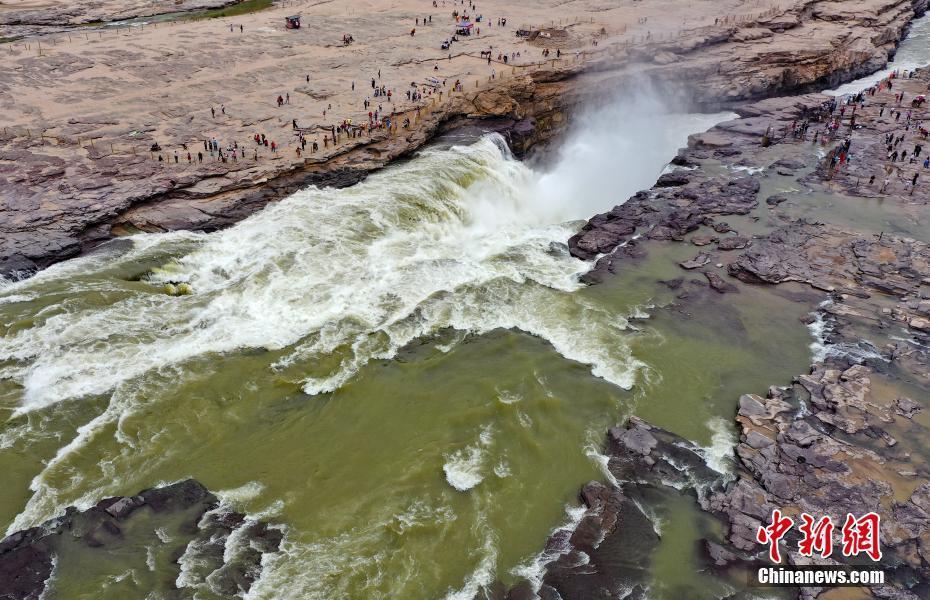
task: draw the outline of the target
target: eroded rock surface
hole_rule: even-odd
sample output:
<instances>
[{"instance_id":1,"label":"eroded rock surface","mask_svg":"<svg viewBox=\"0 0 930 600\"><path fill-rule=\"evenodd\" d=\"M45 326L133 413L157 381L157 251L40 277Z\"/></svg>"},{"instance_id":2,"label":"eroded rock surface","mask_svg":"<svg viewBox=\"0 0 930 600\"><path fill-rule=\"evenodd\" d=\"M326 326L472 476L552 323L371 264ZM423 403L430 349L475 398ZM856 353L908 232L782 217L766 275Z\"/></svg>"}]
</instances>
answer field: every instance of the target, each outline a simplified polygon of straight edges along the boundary
<instances>
[{"instance_id":1,"label":"eroded rock surface","mask_svg":"<svg viewBox=\"0 0 930 600\"><path fill-rule=\"evenodd\" d=\"M149 527L176 528L179 534L186 534L186 539L176 539L165 533L157 537L164 545L172 545L175 562L184 558L198 565L190 583L205 582L208 576L213 591L229 598L247 592L261 572L262 555L278 551L282 538L281 531L222 506L218 498L195 480L186 480L167 486L144 490L133 496L106 498L83 512L70 506L63 515L33 528L11 534L0 542L0 597L11 600L35 600L42 597L47 586L54 586L52 575L57 561L68 559L69 546L76 546L90 553L98 552L104 562L109 547L123 544L133 526L133 516L147 512L153 522ZM238 547L231 562L224 561L224 552L234 533ZM193 551L197 556L185 556Z\"/></svg>"},{"instance_id":2,"label":"eroded rock surface","mask_svg":"<svg viewBox=\"0 0 930 600\"><path fill-rule=\"evenodd\" d=\"M235 29L244 19L218 19L153 27L103 30L14 43L0 66L0 104L5 116L0 147L0 275L25 276L56 261L78 255L115 236L136 232L190 229L210 231L230 224L306 185L347 185L422 146L456 116L507 118L514 124L508 136L519 152L563 130L576 106L651 81L661 94L686 89L697 106L710 106L843 81L881 67L914 16L926 10L926 0L795 1L771 11L741 0L714 5L719 15L669 0L629 6L601 0L592 4L554 45L563 51L558 60L540 60L541 42L518 42L511 28L488 28L449 53L437 49L449 32L448 15L413 36L395 36L421 7L412 0L393 0L374 18L359 22L334 5L316 4L306 27L297 32L283 30L283 18L293 7L276 7L250 17L244 34ZM323 139L331 127L348 118L357 124L369 121L361 102L370 94L368 79L384 68L382 83L395 91L392 103L375 97L380 113L412 118L411 129L338 136L336 145ZM516 23L564 18L560 1L515 3L494 7ZM613 217L572 245L578 256L590 256L625 232L625 223ZM492 65L499 74L492 79L478 53L489 45L521 51L515 63ZM696 217L685 208L670 216L652 235L674 237L694 226ZM448 84L417 103L403 100L403 89L436 76ZM29 20L95 18L70 1ZM202 148L212 138L241 151L236 161L219 162ZM707 134L697 143L721 154L737 152L721 134ZM293 120L320 149L297 154ZM681 173L663 177L664 190L695 189ZM719 181L717 193L743 195L751 179L741 184ZM255 134L265 134L282 149L275 153L251 141ZM341 47L339 35L351 30L357 41L349 48ZM215 64L228 64L235 76L215 73ZM277 108L274 97L285 89L289 102ZM139 3L122 3L127 15L138 11ZM319 68L306 74L308 51ZM463 80L464 91L451 94L451 83ZM649 28L636 26L641 16L648 17ZM99 3L101 12L114 2Z\"/></svg>"},{"instance_id":3,"label":"eroded rock surface","mask_svg":"<svg viewBox=\"0 0 930 600\"><path fill-rule=\"evenodd\" d=\"M930 423L925 417L930 397L930 237L918 225L911 228L914 238L901 232L926 215L930 187L903 183L921 168L919 160L889 163L886 135L903 136L904 141L894 145L911 153L924 137L899 116L894 94L916 95L926 90L930 73L921 71L871 95L853 125L851 107L830 106L831 98L815 95L766 100L741 108L744 117L695 136L673 163L689 167L686 176L667 180L590 221L569 245L576 256L603 254L588 282L603 281L630 259L629 245L635 243L638 257L658 244L693 242L702 251L678 264L683 270L702 269L710 285L744 286L805 285L819 298L806 321L815 337L811 370L789 381L779 381L764 394L748 393L733 399L740 436L733 455L737 467L729 478L707 471L700 448L634 417L608 433L606 447L613 484L603 486L629 498L645 487L692 491L697 506L725 523L725 536L705 538L702 556L708 570L742 588L749 568L771 564L756 535L776 508L789 515L830 516L836 524L833 555L816 564L848 563L841 553L840 530L847 513L859 516L871 511L880 514L885 584L866 589L872 597L908 600L930 597ZM591 572L581 585L556 588L563 599L593 597L611 590ZM799 553L797 526L784 539L781 553L790 564L811 564L816 561ZM830 165L830 159L848 136L856 152L855 167ZM662 282L684 299L696 280L681 277ZM891 186L868 178L889 168L902 174ZM826 588L797 588L797 598L831 597ZM603 537L605 541L624 536L622 518ZM837 118L841 127L835 136L822 137L824 125ZM847 209L860 209L866 216L846 218ZM731 235L733 228L754 230L754 234ZM628 575L627 590L640 581ZM773 185L787 191L772 195ZM735 239L720 248L721 239Z\"/></svg>"}]
</instances>

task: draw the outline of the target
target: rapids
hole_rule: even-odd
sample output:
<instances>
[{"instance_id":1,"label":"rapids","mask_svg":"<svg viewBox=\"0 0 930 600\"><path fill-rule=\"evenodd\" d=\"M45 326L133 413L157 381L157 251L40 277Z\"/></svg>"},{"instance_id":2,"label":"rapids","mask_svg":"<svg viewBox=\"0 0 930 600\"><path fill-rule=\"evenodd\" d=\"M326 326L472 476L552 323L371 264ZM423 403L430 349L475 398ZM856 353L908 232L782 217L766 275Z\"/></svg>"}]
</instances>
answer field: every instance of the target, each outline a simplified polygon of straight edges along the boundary
<instances>
[{"instance_id":1,"label":"rapids","mask_svg":"<svg viewBox=\"0 0 930 600\"><path fill-rule=\"evenodd\" d=\"M565 243L585 218L649 187L687 137L729 116L672 114L650 101L618 103L587 114L545 171L515 160L495 133L466 145L430 148L345 190L306 188L223 232L144 234L42 271L30 279L0 286L0 407L6 417L0 437L0 462L9 483L0 494L0 514L8 532L36 525L71 504L86 507L100 498L190 476L198 477L236 507L281 523L286 532L284 551L266 561L263 575L249 595L254 598L403 597L471 597L478 586L531 563L548 531L573 513L576 485L598 474L599 463L589 450L605 427L629 409L627 390L649 377L649 369L631 350L631 340L643 334L628 319L648 316L641 305L609 306L585 296L578 278L592 266L569 256ZM159 573L152 560L127 557L120 578L97 565L59 566L53 586L58 592L103 589L114 597L144 590ZM187 548L176 585L212 598L208 580L196 580L196 548Z\"/></svg>"}]
</instances>

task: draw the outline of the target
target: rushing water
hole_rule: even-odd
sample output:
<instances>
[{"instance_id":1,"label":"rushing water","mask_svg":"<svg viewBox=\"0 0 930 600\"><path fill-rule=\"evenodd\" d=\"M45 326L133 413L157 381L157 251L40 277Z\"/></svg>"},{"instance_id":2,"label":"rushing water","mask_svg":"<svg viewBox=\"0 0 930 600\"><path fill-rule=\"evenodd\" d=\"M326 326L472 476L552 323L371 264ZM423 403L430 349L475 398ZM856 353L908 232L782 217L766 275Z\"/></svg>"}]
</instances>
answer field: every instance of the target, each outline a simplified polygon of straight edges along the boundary
<instances>
[{"instance_id":1,"label":"rushing water","mask_svg":"<svg viewBox=\"0 0 930 600\"><path fill-rule=\"evenodd\" d=\"M73 504L84 507L101 498L192 475L238 508L280 523L287 529L283 552L269 559L252 598L411 597L470 597L480 584L526 572L548 531L565 518L580 483L600 475L592 453L606 428L631 410L630 387L648 379L648 367L631 352L631 341L642 334L627 321L644 310L633 302L604 302L583 292L577 278L592 266L569 256L563 243L586 217L648 187L689 133L705 129L725 115L669 115L628 103L602 110L566 145L553 167L543 174L512 158L501 138L490 134L469 145L430 149L345 190L307 188L223 232L142 235L94 254L54 266L28 280L0 286L0 405L7 417L0 436L0 465L7 483L0 491L0 514L8 532L35 525ZM164 585L163 567L128 553L101 561L80 554L60 563L54 585L57 593L125 597ZM182 575L174 584L210 598L209 584L190 575L182 556Z\"/></svg>"},{"instance_id":2,"label":"rushing water","mask_svg":"<svg viewBox=\"0 0 930 600\"><path fill-rule=\"evenodd\" d=\"M875 73L850 82L826 93L836 95L855 94L877 83L887 76L888 72L898 69L903 70L909 70L930 65L930 12L912 22L907 36L900 45L895 55L886 68Z\"/></svg>"},{"instance_id":3,"label":"rushing water","mask_svg":"<svg viewBox=\"0 0 930 600\"><path fill-rule=\"evenodd\" d=\"M57 265L24 282L0 284L0 471L0 518L8 532L37 524L73 504L86 507L100 498L194 476L240 510L281 524L286 534L282 552L268 558L251 598L470 598L483 582L537 576L542 542L552 529L577 517L578 485L603 476L597 451L605 428L632 412L705 445L709 464L727 470L735 398L801 372L809 359L807 334L798 319L806 305L744 287L738 304L718 297L694 307L685 319L651 309L672 298L655 280L679 275L675 262L694 252L685 245L654 246L647 261L594 288L582 288L577 277L592 266L568 256L564 243L584 219L649 186L689 133L705 129L726 115L669 115L649 102L625 103L592 112L546 170L514 161L500 138L490 134L471 144L428 149L345 190L307 188L224 232L141 235L88 256ZM198 575L195 548L185 551L176 580L171 556L153 554L145 522L134 525L139 543L102 557L83 547L67 551L56 567L52 597L126 598L179 587L187 597L216 598L209 581ZM717 598L733 592L727 583L696 572L694 543L712 527L687 500L668 498L649 509L663 540L651 560L651 596ZM891 67L912 68L930 60L930 19L917 20ZM868 78L853 83L850 92L871 84Z\"/></svg>"}]
</instances>

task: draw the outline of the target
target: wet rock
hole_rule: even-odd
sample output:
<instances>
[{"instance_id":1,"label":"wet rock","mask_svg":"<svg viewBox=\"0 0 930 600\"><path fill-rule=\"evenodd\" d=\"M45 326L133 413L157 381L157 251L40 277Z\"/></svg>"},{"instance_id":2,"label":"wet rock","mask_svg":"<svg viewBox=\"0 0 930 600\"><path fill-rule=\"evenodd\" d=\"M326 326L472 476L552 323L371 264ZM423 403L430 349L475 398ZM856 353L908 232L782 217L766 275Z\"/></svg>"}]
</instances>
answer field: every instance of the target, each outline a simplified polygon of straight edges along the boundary
<instances>
[{"instance_id":1,"label":"wet rock","mask_svg":"<svg viewBox=\"0 0 930 600\"><path fill-rule=\"evenodd\" d=\"M678 290L684 282L684 277L679 277L669 280L661 280L658 282L672 290Z\"/></svg>"},{"instance_id":2,"label":"wet rock","mask_svg":"<svg viewBox=\"0 0 930 600\"><path fill-rule=\"evenodd\" d=\"M737 555L718 544L709 540L704 541L706 551L713 562L716 566L725 566L741 560Z\"/></svg>"},{"instance_id":3,"label":"wet rock","mask_svg":"<svg viewBox=\"0 0 930 600\"><path fill-rule=\"evenodd\" d=\"M126 517L136 508L145 504L145 500L137 497L124 497L117 500L105 508L106 512L117 519L122 519Z\"/></svg>"},{"instance_id":4,"label":"wet rock","mask_svg":"<svg viewBox=\"0 0 930 600\"><path fill-rule=\"evenodd\" d=\"M782 195L771 195L766 200L766 204L770 206L776 206L788 200L786 196Z\"/></svg>"},{"instance_id":5,"label":"wet rock","mask_svg":"<svg viewBox=\"0 0 930 600\"><path fill-rule=\"evenodd\" d=\"M700 268L705 266L711 262L711 258L709 254L702 252L691 259L678 263L683 268L689 270Z\"/></svg>"},{"instance_id":6,"label":"wet rock","mask_svg":"<svg viewBox=\"0 0 930 600\"><path fill-rule=\"evenodd\" d=\"M663 174L658 179L654 185L658 188L682 186L688 184L690 180L684 172L676 171Z\"/></svg>"},{"instance_id":7,"label":"wet rock","mask_svg":"<svg viewBox=\"0 0 930 600\"><path fill-rule=\"evenodd\" d=\"M737 287L725 281L718 274L708 271L704 271L703 274L706 277L711 288L719 293L728 293L739 292Z\"/></svg>"},{"instance_id":8,"label":"wet rock","mask_svg":"<svg viewBox=\"0 0 930 600\"><path fill-rule=\"evenodd\" d=\"M719 239L717 247L721 250L727 251L745 248L750 243L749 239L741 236L728 236Z\"/></svg>"},{"instance_id":9,"label":"wet rock","mask_svg":"<svg viewBox=\"0 0 930 600\"><path fill-rule=\"evenodd\" d=\"M699 247L708 245L716 242L719 238L712 236L695 236L690 239L692 244Z\"/></svg>"},{"instance_id":10,"label":"wet rock","mask_svg":"<svg viewBox=\"0 0 930 600\"><path fill-rule=\"evenodd\" d=\"M799 160L788 158L782 158L774 163L771 166L788 170L795 170L804 168L806 165L805 163Z\"/></svg>"},{"instance_id":11,"label":"wet rock","mask_svg":"<svg viewBox=\"0 0 930 600\"><path fill-rule=\"evenodd\" d=\"M608 467L617 480L645 482L655 485L670 485L677 488L711 485L719 480L719 474L710 469L694 445L667 431L653 426L634 416L629 419L625 426L611 428L608 432Z\"/></svg>"},{"instance_id":12,"label":"wet rock","mask_svg":"<svg viewBox=\"0 0 930 600\"><path fill-rule=\"evenodd\" d=\"M895 402L895 412L903 417L910 419L923 409L917 402L905 397L898 397Z\"/></svg>"},{"instance_id":13,"label":"wet rock","mask_svg":"<svg viewBox=\"0 0 930 600\"><path fill-rule=\"evenodd\" d=\"M742 239L736 234L718 240L719 250L741 250L727 265L728 274L746 283L774 285L798 281L819 292L798 300L817 307L806 323L817 323L826 358L783 388L772 387L765 396L748 394L739 398L735 480L696 498L702 508L721 517L727 526L725 539L707 539L707 564L714 568L750 565L761 550L755 534L776 507L794 514L827 515L841 524L846 514L880 513L885 556L880 564L894 581L868 589L876 599L923 597L930 593L930 472L911 458L926 451L924 442L930 435L922 418L914 418L925 404L898 394L910 389L930 390L930 246L920 241L880 231L859 230L795 218L780 211L769 218L779 224L767 234ZM683 240L682 233L695 225L712 227L717 234L729 233L731 228L719 219L725 215L749 215L757 204L758 180L752 175L727 182L702 171L702 160L718 159L733 171L762 172L759 139L770 124L787 129L791 123L812 115L826 122L819 110L825 97L775 98L740 108L743 120L719 125L710 132L693 137L678 159L692 164L687 183L672 187L655 187L613 210L649 233L648 239ZM609 470L620 481L683 489L700 489L684 472L689 470L687 441L677 440L683 457L666 452L668 439L648 425L633 419L623 428L611 428L608 437ZM801 180L804 185L826 192L846 185L850 201L867 192L848 182L848 174L838 173L826 184L827 172L821 167ZM908 327L908 340L877 344L867 336L874 334L887 341L889 330ZM787 159L768 166L783 174L810 166L799 160ZM863 154L877 136L875 130L859 131L855 142ZM913 197L891 194L903 206L922 206L926 199L919 188ZM703 252L680 266L700 269L712 263L711 255ZM713 289L729 284L713 270L702 271ZM786 197L776 194L765 200L769 206L779 206ZM813 598L824 590L804 589L800 597ZM788 552L789 563L805 562L796 552ZM909 381L896 395L897 378ZM928 82L920 80L914 88L923 91Z\"/></svg>"},{"instance_id":14,"label":"wet rock","mask_svg":"<svg viewBox=\"0 0 930 600\"><path fill-rule=\"evenodd\" d=\"M232 596L247 592L261 571L261 559L264 554L276 552L282 539L281 532L260 521L247 521L243 515L227 510L219 510L219 500L196 480L186 480L168 486L144 490L137 495L105 499L83 512L69 506L63 515L34 528L14 533L0 541L0 598L21 599L37 599L42 596L56 556L63 543L76 543L92 548L105 547L127 535L123 523L131 521L136 511L149 510L156 514L183 516L186 524L181 528L203 542L189 546L208 550L212 548L212 569L207 571L213 583ZM225 563L223 550L234 531L246 549L239 553L234 563ZM187 540L173 542L179 544L175 551L179 555L188 550Z\"/></svg>"}]
</instances>

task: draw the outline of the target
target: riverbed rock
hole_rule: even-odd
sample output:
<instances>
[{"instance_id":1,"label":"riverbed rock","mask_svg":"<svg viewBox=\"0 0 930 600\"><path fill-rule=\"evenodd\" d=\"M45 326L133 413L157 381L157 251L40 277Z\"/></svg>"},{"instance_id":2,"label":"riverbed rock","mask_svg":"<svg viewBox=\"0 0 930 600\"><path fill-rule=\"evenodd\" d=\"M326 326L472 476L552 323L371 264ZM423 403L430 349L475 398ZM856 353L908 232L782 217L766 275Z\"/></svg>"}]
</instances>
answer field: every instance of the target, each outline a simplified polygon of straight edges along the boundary
<instances>
[{"instance_id":1,"label":"riverbed rock","mask_svg":"<svg viewBox=\"0 0 930 600\"><path fill-rule=\"evenodd\" d=\"M711 257L708 253L701 252L691 259L678 263L683 268L689 270L697 269L705 266L711 262Z\"/></svg>"},{"instance_id":2,"label":"riverbed rock","mask_svg":"<svg viewBox=\"0 0 930 600\"><path fill-rule=\"evenodd\" d=\"M805 284L812 313L803 320L815 334L815 361L809 371L763 395L745 394L739 398L736 419L741 433L735 451L736 468L733 479L694 495L701 508L722 518L727 527L724 539L708 539L704 545L707 567L722 575L768 561L756 537L759 527L768 524L773 510L831 517L839 529L847 513L861 515L872 510L882 516L882 566L888 577L886 584L867 589L873 598L930 598L930 471L922 460L930 433L920 415L930 397L930 356L927 321L930 316L930 248L926 242L902 235L847 223L841 226L798 216L793 202L762 218L763 234L753 229L753 237L719 258L729 275L747 284L777 286L786 283ZM688 239L732 231L720 218L725 214L748 215L761 188L751 183L771 159L762 159L761 134L771 125L777 132L805 119L824 124L826 96L770 99L741 108L742 122L720 124L708 135L695 136L679 158L691 166L688 183L673 188L659 187L638 194L610 213L637 219L638 230L659 229L659 235L648 235L642 249L648 251L655 240L679 242L674 221L706 227ZM662 460L662 442L652 427L633 418L625 427L611 428L608 441L609 469L625 491L628 481L664 481L670 489L704 489L674 467L689 464L686 457ZM808 165L794 158L777 168L799 173L800 184L826 196L836 192L838 202L847 203L875 195L844 172L831 173L817 154ZM920 187L884 195L887 212L923 219L929 191ZM862 155L882 151L883 128L857 129L852 141ZM706 159L730 168L739 184L725 188L718 176L703 172ZM811 561L797 552L797 532L790 532L784 553L789 564L807 564ZM803 140L785 136L770 141L775 144L797 144L780 151L797 156ZM910 85L913 92L927 88L930 72L920 71ZM734 202L699 191L735 189L740 198ZM680 266L700 268L710 264L711 257L704 252ZM823 594L825 588L801 588L797 598L810 599ZM694 460L701 454L680 439L676 445ZM712 269L704 270L709 283L727 282ZM688 219L669 219L671 213L687 211ZM826 562L847 562L837 551ZM617 271L624 257L611 253ZM897 332L889 343L889 330Z\"/></svg>"},{"instance_id":3,"label":"riverbed rock","mask_svg":"<svg viewBox=\"0 0 930 600\"><path fill-rule=\"evenodd\" d=\"M707 280L711 288L719 293L731 293L739 291L734 285L727 282L717 274L711 271L702 271Z\"/></svg>"},{"instance_id":4,"label":"riverbed rock","mask_svg":"<svg viewBox=\"0 0 930 600\"><path fill-rule=\"evenodd\" d=\"M728 236L720 238L718 242L717 248L724 251L727 251L746 248L750 244L750 240L748 238L736 235L738 236Z\"/></svg>"},{"instance_id":5,"label":"riverbed rock","mask_svg":"<svg viewBox=\"0 0 930 600\"><path fill-rule=\"evenodd\" d=\"M175 544L178 557L186 552L197 552L198 556L190 558L210 567L202 572L211 577L211 584L231 597L247 592L260 573L262 556L278 551L283 536L280 531L221 506L218 499L196 480L188 479L167 486L147 489L133 496L106 498L84 512L69 506L62 515L33 528L13 533L0 542L0 597L12 600L38 599L42 596L62 544L74 544L97 551L125 537L125 526L139 510L183 520L182 531L186 532L190 539L161 541L166 544ZM238 541L245 549L236 553L236 558L228 563L224 561L224 547L234 533ZM198 542L187 545L191 539Z\"/></svg>"}]
</instances>

